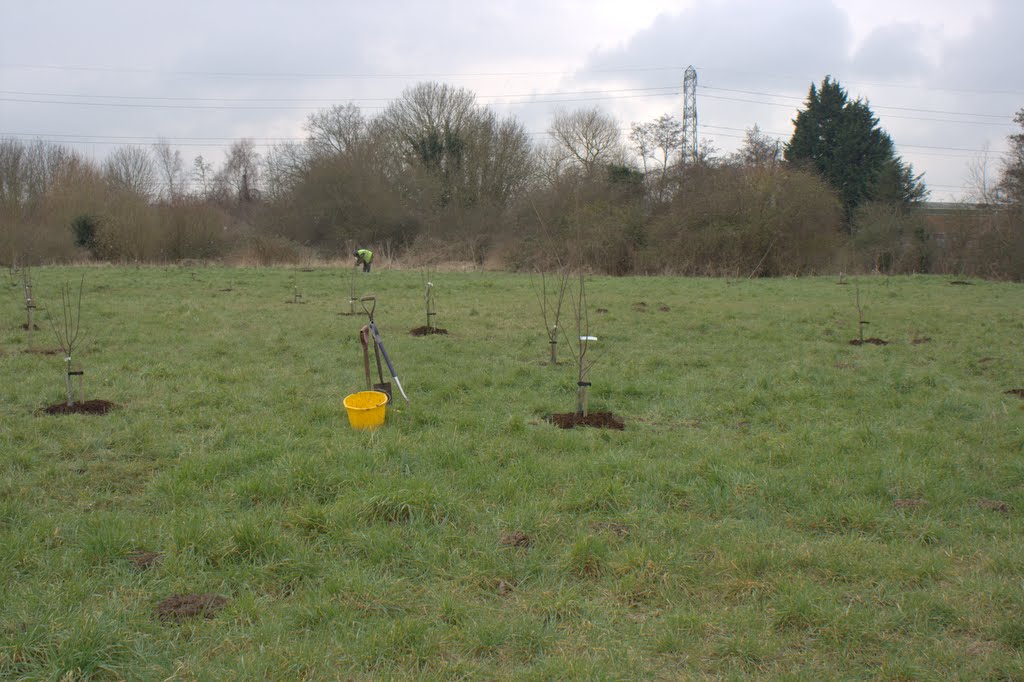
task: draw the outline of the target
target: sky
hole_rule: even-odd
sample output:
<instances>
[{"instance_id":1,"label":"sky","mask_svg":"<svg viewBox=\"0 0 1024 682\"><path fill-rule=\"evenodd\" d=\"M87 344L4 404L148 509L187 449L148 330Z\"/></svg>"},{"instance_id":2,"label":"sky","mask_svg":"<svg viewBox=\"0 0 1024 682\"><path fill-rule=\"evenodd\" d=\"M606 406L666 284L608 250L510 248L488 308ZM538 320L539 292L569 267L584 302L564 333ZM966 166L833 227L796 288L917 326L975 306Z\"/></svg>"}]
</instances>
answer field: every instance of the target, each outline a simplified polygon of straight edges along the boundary
<instances>
[{"instance_id":1,"label":"sky","mask_svg":"<svg viewBox=\"0 0 1024 682\"><path fill-rule=\"evenodd\" d=\"M171 3L0 0L0 137L49 141L75 147L100 162L115 147L167 141L189 162L198 155L218 164L233 141L250 137L262 151L279 142L303 139L303 121L316 110L351 101L371 117L417 82L434 80L473 90L479 102L504 115L516 115L538 142L544 139L555 111L598 106L618 119L625 139L631 124L670 114L682 119L682 78L687 65L696 68L698 136L725 154L736 150L750 126L786 141L811 84L831 75L855 98L864 98L896 144L897 152L921 174L935 201L968 199L980 167L996 177L1015 112L1024 107L1024 59L1018 46L1024 3L1017 0L635 0L405 0L179 1Z\"/></svg>"}]
</instances>

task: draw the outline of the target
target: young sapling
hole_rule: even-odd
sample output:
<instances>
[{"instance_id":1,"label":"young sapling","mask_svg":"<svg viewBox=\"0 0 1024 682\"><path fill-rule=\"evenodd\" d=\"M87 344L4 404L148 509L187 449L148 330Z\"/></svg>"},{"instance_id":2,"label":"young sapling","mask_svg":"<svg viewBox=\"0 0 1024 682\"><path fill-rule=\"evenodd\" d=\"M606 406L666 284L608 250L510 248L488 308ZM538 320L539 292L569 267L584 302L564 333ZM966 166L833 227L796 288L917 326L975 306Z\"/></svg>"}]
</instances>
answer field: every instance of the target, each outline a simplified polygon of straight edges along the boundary
<instances>
[{"instance_id":1,"label":"young sapling","mask_svg":"<svg viewBox=\"0 0 1024 682\"><path fill-rule=\"evenodd\" d=\"M73 353L78 344L80 336L81 306L82 294L84 287L84 274L80 283L76 301L70 284L61 285L60 292L62 308L62 318L59 323L54 321L52 316L49 317L50 324L59 345L64 354L66 369L65 381L67 406L72 408L75 403L73 376L79 376L80 384L79 388L81 393L81 377L85 373L81 370L73 371Z\"/></svg>"},{"instance_id":2,"label":"young sapling","mask_svg":"<svg viewBox=\"0 0 1024 682\"><path fill-rule=\"evenodd\" d=\"M424 288L424 303L425 309L426 325L411 330L410 333L415 336L425 336L435 334L445 335L449 332L445 329L439 328L435 325L436 305L435 287L432 279L437 278L432 276L430 269L424 269L421 274L421 278Z\"/></svg>"},{"instance_id":3,"label":"young sapling","mask_svg":"<svg viewBox=\"0 0 1024 682\"><path fill-rule=\"evenodd\" d=\"M580 271L575 291L571 300L573 318L576 324L576 340L569 339L567 332L563 329L568 341L575 341L575 344L570 343L577 367L577 397L576 414L584 418L588 416L588 389L591 385L589 374L594 361L588 352L591 343L597 341L597 337L590 335L589 318L587 304L586 285L584 272Z\"/></svg>"},{"instance_id":4,"label":"young sapling","mask_svg":"<svg viewBox=\"0 0 1024 682\"><path fill-rule=\"evenodd\" d=\"M292 283L292 291L293 289L292 299L291 303L300 304L305 301L302 300L303 296L298 286L297 287L297 283L293 278Z\"/></svg>"}]
</instances>

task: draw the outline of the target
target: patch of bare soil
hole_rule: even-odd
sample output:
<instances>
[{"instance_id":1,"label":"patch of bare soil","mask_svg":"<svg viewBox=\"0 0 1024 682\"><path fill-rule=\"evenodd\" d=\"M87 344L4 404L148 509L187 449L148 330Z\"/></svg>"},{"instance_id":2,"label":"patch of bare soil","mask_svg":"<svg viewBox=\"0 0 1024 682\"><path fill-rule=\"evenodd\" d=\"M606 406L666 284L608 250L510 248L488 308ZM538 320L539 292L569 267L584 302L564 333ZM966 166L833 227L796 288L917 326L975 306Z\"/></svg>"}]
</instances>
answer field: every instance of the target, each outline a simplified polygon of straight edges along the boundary
<instances>
[{"instance_id":1,"label":"patch of bare soil","mask_svg":"<svg viewBox=\"0 0 1024 682\"><path fill-rule=\"evenodd\" d=\"M508 582L503 579L499 579L497 583L495 588L497 593L501 596L507 596L512 593L514 589L514 585L512 583Z\"/></svg>"},{"instance_id":2,"label":"patch of bare soil","mask_svg":"<svg viewBox=\"0 0 1024 682\"><path fill-rule=\"evenodd\" d=\"M413 336L425 336L437 334L442 335L448 335L448 330L442 328L422 326L410 330L410 334Z\"/></svg>"},{"instance_id":3,"label":"patch of bare soil","mask_svg":"<svg viewBox=\"0 0 1024 682\"><path fill-rule=\"evenodd\" d=\"M593 530L602 531L608 531L621 538L629 535L629 527L624 524L612 522L595 522L590 524L590 526Z\"/></svg>"},{"instance_id":4,"label":"patch of bare soil","mask_svg":"<svg viewBox=\"0 0 1024 682\"><path fill-rule=\"evenodd\" d=\"M20 326L22 330L28 330L28 323L22 323ZM33 323L32 327L34 331L36 331L40 330L40 327L36 324Z\"/></svg>"},{"instance_id":5,"label":"patch of bare soil","mask_svg":"<svg viewBox=\"0 0 1024 682\"><path fill-rule=\"evenodd\" d=\"M187 594L185 595L173 595L160 602L155 608L158 619L165 622L180 622L199 617L210 619L229 602L226 598L218 595L210 594Z\"/></svg>"},{"instance_id":6,"label":"patch of bare soil","mask_svg":"<svg viewBox=\"0 0 1024 682\"><path fill-rule=\"evenodd\" d=\"M230 292L234 291L234 289L230 287L226 288L219 289L220 292Z\"/></svg>"},{"instance_id":7,"label":"patch of bare soil","mask_svg":"<svg viewBox=\"0 0 1024 682\"><path fill-rule=\"evenodd\" d=\"M619 430L624 430L625 426L624 420L610 412L591 412L586 417L573 413L556 413L549 416L548 421L563 429L573 428L577 426L586 426Z\"/></svg>"},{"instance_id":8,"label":"patch of bare soil","mask_svg":"<svg viewBox=\"0 0 1024 682\"><path fill-rule=\"evenodd\" d=\"M1021 398L1024 398L1024 388L1016 388L1014 389L1009 389L1003 393L1010 395L1015 395Z\"/></svg>"},{"instance_id":9,"label":"patch of bare soil","mask_svg":"<svg viewBox=\"0 0 1024 682\"><path fill-rule=\"evenodd\" d=\"M917 337L912 339L911 342L912 345L919 345L930 342L932 338L924 336L926 337Z\"/></svg>"},{"instance_id":10,"label":"patch of bare soil","mask_svg":"<svg viewBox=\"0 0 1024 682\"><path fill-rule=\"evenodd\" d=\"M74 403L76 404L70 406L63 402L53 404L43 409L46 414L56 415L61 414L87 414L102 415L107 413L117 406L111 402L103 400L89 400Z\"/></svg>"},{"instance_id":11,"label":"patch of bare soil","mask_svg":"<svg viewBox=\"0 0 1024 682\"><path fill-rule=\"evenodd\" d=\"M59 349L28 349L23 352L32 354L47 355L56 355L62 351Z\"/></svg>"},{"instance_id":12,"label":"patch of bare soil","mask_svg":"<svg viewBox=\"0 0 1024 682\"><path fill-rule=\"evenodd\" d=\"M888 341L878 338L873 337L871 338L867 338L862 340L856 339L849 341L850 345L858 346L863 345L868 345L868 344L881 346L889 343Z\"/></svg>"},{"instance_id":13,"label":"patch of bare soil","mask_svg":"<svg viewBox=\"0 0 1024 682\"><path fill-rule=\"evenodd\" d=\"M633 303L633 310L640 312L647 312L647 306L646 302L641 302Z\"/></svg>"},{"instance_id":14,"label":"patch of bare soil","mask_svg":"<svg viewBox=\"0 0 1024 682\"><path fill-rule=\"evenodd\" d=\"M921 499L896 499L893 503L894 508L899 509L917 509L922 508L928 505L928 501Z\"/></svg>"},{"instance_id":15,"label":"patch of bare soil","mask_svg":"<svg viewBox=\"0 0 1024 682\"><path fill-rule=\"evenodd\" d=\"M594 312L601 314L605 314L609 312L609 310L605 308L599 308Z\"/></svg>"},{"instance_id":16,"label":"patch of bare soil","mask_svg":"<svg viewBox=\"0 0 1024 682\"><path fill-rule=\"evenodd\" d=\"M984 498L977 501L977 504L979 508L987 510L996 511L1000 513L1007 514L1010 512L1010 507L1006 502Z\"/></svg>"},{"instance_id":17,"label":"patch of bare soil","mask_svg":"<svg viewBox=\"0 0 1024 682\"><path fill-rule=\"evenodd\" d=\"M662 305L658 307L659 312L670 312L670 307L666 305Z\"/></svg>"},{"instance_id":18,"label":"patch of bare soil","mask_svg":"<svg viewBox=\"0 0 1024 682\"><path fill-rule=\"evenodd\" d=\"M960 280L956 280L954 281L950 281L949 284L954 285L973 285L973 282L966 281Z\"/></svg>"},{"instance_id":19,"label":"patch of bare soil","mask_svg":"<svg viewBox=\"0 0 1024 682\"><path fill-rule=\"evenodd\" d=\"M140 551L129 553L127 558L134 567L140 570L146 570L153 567L162 561L163 555L156 552Z\"/></svg>"},{"instance_id":20,"label":"patch of bare soil","mask_svg":"<svg viewBox=\"0 0 1024 682\"><path fill-rule=\"evenodd\" d=\"M513 531L515 532L503 533L498 542L503 546L527 548L531 545L531 538L522 531Z\"/></svg>"}]
</instances>

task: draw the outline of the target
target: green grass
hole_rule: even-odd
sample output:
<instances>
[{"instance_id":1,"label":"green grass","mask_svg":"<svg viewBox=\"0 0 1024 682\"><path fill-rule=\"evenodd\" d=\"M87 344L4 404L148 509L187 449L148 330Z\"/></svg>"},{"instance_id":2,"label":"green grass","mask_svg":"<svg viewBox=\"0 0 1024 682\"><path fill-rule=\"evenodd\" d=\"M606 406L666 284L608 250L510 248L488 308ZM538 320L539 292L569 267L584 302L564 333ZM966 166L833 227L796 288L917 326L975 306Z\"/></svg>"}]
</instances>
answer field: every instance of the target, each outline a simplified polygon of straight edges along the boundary
<instances>
[{"instance_id":1,"label":"green grass","mask_svg":"<svg viewBox=\"0 0 1024 682\"><path fill-rule=\"evenodd\" d=\"M1024 667L1024 401L1003 391L1024 386L1024 287L999 282L950 287L944 277L859 278L869 335L891 340L887 347L851 347L857 332L852 288L826 278L731 281L663 278L588 280L596 356L590 406L625 417L626 431L558 430L543 417L575 407L574 367L544 365L548 349L529 277L494 273L436 274L437 323L451 335L414 338L405 333L424 320L420 274L382 271L357 280L379 296L377 322L412 403L392 405L385 428L371 434L348 429L341 398L361 387L360 317L347 317L348 270L316 270L135 268L88 267L82 319L86 397L114 401L120 408L105 416L44 416L39 409L63 397L62 358L27 353L19 289L9 287L0 310L0 679L378 679L516 678L1021 679ZM231 600L214 618L178 624L157 619L155 605L179 593L217 593ZM52 311L58 284L78 281L81 269L41 268L33 272L37 299ZM138 549L164 554L155 567L139 571L128 559ZM529 536L529 547L504 545L502 535L519 531ZM981 500L1006 502L1009 514L981 507ZM291 304L294 280L307 304ZM919 507L897 507L896 500L925 500ZM54 346L45 325L37 345Z\"/></svg>"}]
</instances>

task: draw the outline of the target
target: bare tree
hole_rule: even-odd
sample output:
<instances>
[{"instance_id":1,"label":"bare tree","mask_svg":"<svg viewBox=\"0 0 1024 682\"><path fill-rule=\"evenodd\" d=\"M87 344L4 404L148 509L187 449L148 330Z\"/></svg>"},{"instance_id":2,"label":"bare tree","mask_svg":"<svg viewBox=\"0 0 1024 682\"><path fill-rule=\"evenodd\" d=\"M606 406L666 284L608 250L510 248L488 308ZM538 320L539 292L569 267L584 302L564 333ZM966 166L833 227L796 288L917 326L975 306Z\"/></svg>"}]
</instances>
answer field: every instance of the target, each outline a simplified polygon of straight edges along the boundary
<instances>
[{"instance_id":1,"label":"bare tree","mask_svg":"<svg viewBox=\"0 0 1024 682\"><path fill-rule=\"evenodd\" d=\"M260 155L256 152L254 142L250 139L243 139L234 143L229 150L225 165L217 175L216 180L218 191L223 197L230 197L241 203L248 203L254 201L259 194L260 178Z\"/></svg>"},{"instance_id":2,"label":"bare tree","mask_svg":"<svg viewBox=\"0 0 1024 682\"><path fill-rule=\"evenodd\" d=\"M185 194L187 187L187 176L180 151L172 148L168 142L161 140L154 147L157 171L162 185L161 197L170 202L176 202Z\"/></svg>"},{"instance_id":3,"label":"bare tree","mask_svg":"<svg viewBox=\"0 0 1024 682\"><path fill-rule=\"evenodd\" d=\"M587 173L592 173L599 164L609 163L622 157L622 145L618 122L609 114L596 107L567 111L557 111L548 133L558 145L568 152L569 156Z\"/></svg>"},{"instance_id":4,"label":"bare tree","mask_svg":"<svg viewBox=\"0 0 1024 682\"><path fill-rule=\"evenodd\" d=\"M645 174L649 172L648 159L657 163L660 177L664 178L669 168L680 156L682 145L682 125L680 121L672 116L665 114L652 121L632 124L629 138L633 145L634 150L641 159Z\"/></svg>"},{"instance_id":5,"label":"bare tree","mask_svg":"<svg viewBox=\"0 0 1024 682\"><path fill-rule=\"evenodd\" d=\"M368 130L368 123L361 110L352 103L336 105L309 115L303 127L308 134L305 147L313 158L343 154L366 137Z\"/></svg>"},{"instance_id":6,"label":"bare tree","mask_svg":"<svg viewBox=\"0 0 1024 682\"><path fill-rule=\"evenodd\" d=\"M572 164L572 160L566 150L561 145L551 142L536 145L533 149L533 175L535 182L548 186L554 186L558 180Z\"/></svg>"},{"instance_id":7,"label":"bare tree","mask_svg":"<svg viewBox=\"0 0 1024 682\"><path fill-rule=\"evenodd\" d=\"M778 166L782 160L783 143L780 139L772 137L762 132L756 123L752 128L746 130L743 143L733 158L740 164L745 166L768 167Z\"/></svg>"},{"instance_id":8,"label":"bare tree","mask_svg":"<svg viewBox=\"0 0 1024 682\"><path fill-rule=\"evenodd\" d=\"M154 196L156 184L156 167L152 157L145 148L133 145L115 149L107 158L104 164L104 175L107 181L115 187L148 198Z\"/></svg>"},{"instance_id":9,"label":"bare tree","mask_svg":"<svg viewBox=\"0 0 1024 682\"><path fill-rule=\"evenodd\" d=\"M409 88L374 121L373 134L381 147L392 155L391 177L403 177L405 194L415 201L421 198L418 194L432 196L437 207L503 206L524 188L529 177L532 161L529 138L522 124L513 118L500 119L489 109L476 106L476 95L470 90L427 81Z\"/></svg>"},{"instance_id":10,"label":"bare tree","mask_svg":"<svg viewBox=\"0 0 1024 682\"><path fill-rule=\"evenodd\" d=\"M198 193L201 198L206 198L211 194L213 186L213 164L208 161L201 155L197 155L193 160L192 175L192 181L198 189Z\"/></svg>"}]
</instances>

